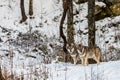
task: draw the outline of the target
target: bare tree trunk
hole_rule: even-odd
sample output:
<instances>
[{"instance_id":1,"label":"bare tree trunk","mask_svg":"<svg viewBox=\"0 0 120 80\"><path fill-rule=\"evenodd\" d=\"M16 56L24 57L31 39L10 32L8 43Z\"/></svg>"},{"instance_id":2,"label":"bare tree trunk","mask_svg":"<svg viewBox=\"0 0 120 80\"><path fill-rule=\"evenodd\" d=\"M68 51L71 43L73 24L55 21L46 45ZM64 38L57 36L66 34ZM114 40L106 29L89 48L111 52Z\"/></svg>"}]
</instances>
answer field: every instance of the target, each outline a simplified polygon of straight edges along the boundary
<instances>
[{"instance_id":1,"label":"bare tree trunk","mask_svg":"<svg viewBox=\"0 0 120 80\"><path fill-rule=\"evenodd\" d=\"M68 44L73 43L74 43L74 32L73 19L73 5L72 1L74 0L68 0L68 4L69 8L67 12L67 35L68 39L67 37Z\"/></svg>"},{"instance_id":2,"label":"bare tree trunk","mask_svg":"<svg viewBox=\"0 0 120 80\"><path fill-rule=\"evenodd\" d=\"M64 42L63 49L65 53L65 59L64 57L66 63L68 60L67 58L68 52L66 48L67 41L65 36L63 32L63 28L64 20L65 20L68 9L68 5L67 0L63 0L63 7L64 11L63 9L63 14L61 19L59 29L60 27L60 38L61 36Z\"/></svg>"},{"instance_id":3,"label":"bare tree trunk","mask_svg":"<svg viewBox=\"0 0 120 80\"><path fill-rule=\"evenodd\" d=\"M22 20L21 18L20 23L25 22L27 18L26 14L25 14L24 1L25 0L20 0L20 4L21 12Z\"/></svg>"},{"instance_id":4,"label":"bare tree trunk","mask_svg":"<svg viewBox=\"0 0 120 80\"><path fill-rule=\"evenodd\" d=\"M29 0L29 15L32 16L33 14L33 0Z\"/></svg>"},{"instance_id":5,"label":"bare tree trunk","mask_svg":"<svg viewBox=\"0 0 120 80\"><path fill-rule=\"evenodd\" d=\"M95 0L88 0L88 30L89 28L88 33L88 46L91 47L95 46ZM93 63L92 64L96 62L92 59L89 59L89 63Z\"/></svg>"},{"instance_id":6,"label":"bare tree trunk","mask_svg":"<svg viewBox=\"0 0 120 80\"><path fill-rule=\"evenodd\" d=\"M88 0L88 30L89 28L88 35L88 45L91 46L95 46L95 0Z\"/></svg>"}]
</instances>

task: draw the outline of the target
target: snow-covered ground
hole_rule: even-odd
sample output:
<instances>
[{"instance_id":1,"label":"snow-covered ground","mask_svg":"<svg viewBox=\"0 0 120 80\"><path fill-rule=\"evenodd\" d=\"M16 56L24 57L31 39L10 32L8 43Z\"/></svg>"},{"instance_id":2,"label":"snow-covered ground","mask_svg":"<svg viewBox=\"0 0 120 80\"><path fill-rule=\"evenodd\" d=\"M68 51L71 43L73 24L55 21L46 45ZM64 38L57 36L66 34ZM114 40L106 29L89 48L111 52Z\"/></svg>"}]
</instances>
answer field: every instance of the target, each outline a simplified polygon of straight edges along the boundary
<instances>
[{"instance_id":1,"label":"snow-covered ground","mask_svg":"<svg viewBox=\"0 0 120 80\"><path fill-rule=\"evenodd\" d=\"M75 65L68 63L66 64L64 63L50 64L49 68L51 69L51 74L52 74L50 79L46 79L49 80L119 80L120 78L120 68L119 64L120 66L120 61L112 61L108 62L103 62L98 65L97 64L87 65L89 66L84 66L80 64Z\"/></svg>"},{"instance_id":2,"label":"snow-covered ground","mask_svg":"<svg viewBox=\"0 0 120 80\"><path fill-rule=\"evenodd\" d=\"M14 80L17 80L16 77L20 78L24 77L24 80L36 80L34 79L41 80L119 80L120 78L120 61L115 61L103 62L99 65L94 64L85 67L80 64L74 65L70 63L64 63L60 62L56 63L57 62L53 62L50 64L43 64L44 60L46 60L47 56L45 55L43 56L44 51L46 53L44 49L47 49L49 55L56 54L59 52L54 53L54 49L48 44L53 44L62 45L61 41L59 37L59 25L62 13L62 0L48 0L36 0L32 0L34 1L34 5L33 6L34 12L33 19L29 19L28 10L29 5L29 0L25 0L25 6L26 14L28 17L27 21L21 24L19 23L21 19L20 4L19 6L20 1L16 0L0 0L0 53L0 62L3 72L3 74L9 76L7 77L9 80L11 73L13 73L15 78ZM120 21L120 16L115 16L117 17L110 18L106 18L102 20L96 22L96 29L97 27L96 36L96 43L101 49L103 54L105 54L105 60L113 60L120 59L120 55L117 53L120 53L120 37L120 26L119 24L115 26L110 24L115 23L116 23ZM87 25L87 3L84 3L80 5L78 5L74 3L74 9L76 9L81 12L78 15L74 16L74 21L78 21L79 22L74 24L75 30L75 42L78 43L82 43L87 46L87 39L88 35L86 33L88 32ZM29 28L32 27L32 31L34 39L32 39L29 35ZM103 6L101 5L105 5L100 2L96 2L96 5ZM66 20L64 26L65 27L64 32L66 35ZM24 33L25 39L22 38L22 37ZM38 47L35 46L40 46L40 50ZM36 40L36 35L38 39Z\"/></svg>"}]
</instances>

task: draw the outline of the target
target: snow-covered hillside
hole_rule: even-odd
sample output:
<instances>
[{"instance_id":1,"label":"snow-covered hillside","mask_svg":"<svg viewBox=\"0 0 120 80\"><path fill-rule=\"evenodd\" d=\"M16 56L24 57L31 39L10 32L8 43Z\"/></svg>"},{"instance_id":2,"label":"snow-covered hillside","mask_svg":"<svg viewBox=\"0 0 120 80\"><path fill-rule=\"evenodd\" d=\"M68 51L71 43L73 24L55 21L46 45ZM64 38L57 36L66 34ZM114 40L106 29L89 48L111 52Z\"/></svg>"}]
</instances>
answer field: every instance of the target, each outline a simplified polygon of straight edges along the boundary
<instances>
[{"instance_id":1,"label":"snow-covered hillside","mask_svg":"<svg viewBox=\"0 0 120 80\"><path fill-rule=\"evenodd\" d=\"M96 64L90 65L86 67L85 67L80 64L74 65L70 63L62 63L60 62L56 63L55 59L63 51L61 45L63 45L63 41L60 39L59 32L59 27L60 21L62 14L62 0L33 0L33 11L34 9L33 19L29 19L28 11L29 7L29 0L25 0L25 6L26 14L28 18L26 22L22 23L23 24L19 23L21 19L20 2L20 0L0 0L0 64L2 68L3 75L8 79L10 79L12 73L14 76L14 80L17 80L17 78L24 78L24 80L119 80L120 78L119 65L120 67L120 61L104 62L97 66ZM103 61L116 60L120 59L120 26L118 22L120 21L120 16L110 18L106 18L102 20L96 22L96 43L101 49L104 57ZM74 3L74 10L76 10L77 9L80 13L74 16L74 20L76 23L74 24L75 30L75 42L78 43L82 43L85 45L87 45L88 30L87 25L87 3L84 3L79 5ZM95 2L97 3L95 4L100 6L105 5L101 2ZM66 35L66 22L65 20L64 28L64 32ZM113 25L114 23L118 23L117 25ZM31 28L32 26L31 31L30 30L30 26ZM48 64L43 64L45 63L50 63Z\"/></svg>"}]
</instances>

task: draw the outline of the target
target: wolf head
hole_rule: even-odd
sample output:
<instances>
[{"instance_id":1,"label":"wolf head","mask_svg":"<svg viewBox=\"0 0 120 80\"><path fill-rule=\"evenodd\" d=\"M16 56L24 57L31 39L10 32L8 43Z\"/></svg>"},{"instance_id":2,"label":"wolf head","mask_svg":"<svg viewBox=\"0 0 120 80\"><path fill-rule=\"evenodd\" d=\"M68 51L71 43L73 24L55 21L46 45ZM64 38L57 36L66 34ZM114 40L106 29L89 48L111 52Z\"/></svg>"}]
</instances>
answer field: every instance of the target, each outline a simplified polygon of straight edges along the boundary
<instances>
[{"instance_id":1,"label":"wolf head","mask_svg":"<svg viewBox=\"0 0 120 80\"><path fill-rule=\"evenodd\" d=\"M76 56L75 48L75 44L73 43L69 44L68 45L67 43L66 48L72 57Z\"/></svg>"}]
</instances>

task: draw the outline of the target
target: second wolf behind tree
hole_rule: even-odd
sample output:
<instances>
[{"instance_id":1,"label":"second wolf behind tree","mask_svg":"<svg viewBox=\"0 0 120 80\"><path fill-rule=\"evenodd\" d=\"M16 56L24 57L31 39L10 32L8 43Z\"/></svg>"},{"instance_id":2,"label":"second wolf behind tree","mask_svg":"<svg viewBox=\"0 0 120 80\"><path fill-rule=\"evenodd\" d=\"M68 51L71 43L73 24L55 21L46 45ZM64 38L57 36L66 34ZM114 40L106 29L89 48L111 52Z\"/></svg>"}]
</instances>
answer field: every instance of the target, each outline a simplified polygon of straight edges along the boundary
<instances>
[{"instance_id":1,"label":"second wolf behind tree","mask_svg":"<svg viewBox=\"0 0 120 80\"><path fill-rule=\"evenodd\" d=\"M88 59L90 58L94 59L97 63L98 64L100 64L101 58L102 58L102 54L100 48L98 47L92 47L84 46L81 44L76 45L75 43L71 43L71 44L66 46L66 47L72 58L73 58L74 64L76 64L78 60L79 57L81 60L82 65L87 66L88 64Z\"/></svg>"}]
</instances>

